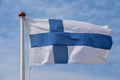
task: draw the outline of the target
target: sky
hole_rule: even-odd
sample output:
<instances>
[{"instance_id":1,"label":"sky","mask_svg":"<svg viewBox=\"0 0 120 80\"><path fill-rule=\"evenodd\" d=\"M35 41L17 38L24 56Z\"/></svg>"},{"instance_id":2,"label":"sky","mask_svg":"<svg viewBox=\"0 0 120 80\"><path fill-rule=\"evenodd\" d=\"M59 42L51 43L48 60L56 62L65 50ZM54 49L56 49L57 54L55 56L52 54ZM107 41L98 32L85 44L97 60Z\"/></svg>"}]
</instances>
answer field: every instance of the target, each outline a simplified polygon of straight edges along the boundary
<instances>
[{"instance_id":1,"label":"sky","mask_svg":"<svg viewBox=\"0 0 120 80\"><path fill-rule=\"evenodd\" d=\"M113 37L113 45L109 55L107 59L108 63L106 64L94 65L74 64L54 64L50 65L34 66L33 65L32 70L29 70L29 66L28 61L29 63L28 56L28 37L25 29L25 64L26 62L25 68L26 76L26 80L29 80L29 74L31 79L32 80L120 80L120 59L119 61L120 55L120 28L119 30L120 24L120 0L0 0L0 80L19 80L20 76L19 77L20 72L19 68L20 64L20 37L20 23L18 15L19 12L22 11L26 12L26 18L49 19L51 18L58 19L74 20L83 21L98 25L107 25L112 29L114 34L113 33L112 39Z\"/></svg>"}]
</instances>

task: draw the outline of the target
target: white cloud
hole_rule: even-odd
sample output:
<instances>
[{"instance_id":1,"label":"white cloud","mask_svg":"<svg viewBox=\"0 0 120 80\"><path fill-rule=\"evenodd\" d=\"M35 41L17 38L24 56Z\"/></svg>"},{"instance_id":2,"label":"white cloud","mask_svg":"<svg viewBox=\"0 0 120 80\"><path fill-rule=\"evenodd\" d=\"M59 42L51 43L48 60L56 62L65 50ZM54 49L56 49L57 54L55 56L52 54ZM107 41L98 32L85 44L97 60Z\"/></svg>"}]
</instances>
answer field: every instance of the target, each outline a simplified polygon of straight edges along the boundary
<instances>
[{"instance_id":1,"label":"white cloud","mask_svg":"<svg viewBox=\"0 0 120 80\"><path fill-rule=\"evenodd\" d=\"M67 72L62 72L50 71L46 71L38 72L37 70L37 74L35 71L31 71L35 73L33 75L32 73L31 79L34 80L44 79L45 80L62 80L60 79L65 80L81 80L79 79L86 80L116 80L118 79L109 77L95 76L97 75L92 76L88 74L84 74L84 72L85 71L81 70L81 73Z\"/></svg>"}]
</instances>

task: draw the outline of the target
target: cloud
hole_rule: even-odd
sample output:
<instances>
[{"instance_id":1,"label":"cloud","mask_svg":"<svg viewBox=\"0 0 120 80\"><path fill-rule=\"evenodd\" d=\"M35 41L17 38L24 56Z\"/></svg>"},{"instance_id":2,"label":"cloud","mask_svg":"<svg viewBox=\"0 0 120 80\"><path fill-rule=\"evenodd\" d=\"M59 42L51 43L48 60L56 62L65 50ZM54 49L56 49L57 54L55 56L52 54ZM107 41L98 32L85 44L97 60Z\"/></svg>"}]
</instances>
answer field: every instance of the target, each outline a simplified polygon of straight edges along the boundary
<instances>
[{"instance_id":1,"label":"cloud","mask_svg":"<svg viewBox=\"0 0 120 80\"><path fill-rule=\"evenodd\" d=\"M42 79L46 80L50 80L48 79L53 80L62 80L60 79L65 80L80 80L78 79L87 80L115 80L113 79L118 80L117 78L106 77L104 76L105 77L99 76L95 76L97 75L92 76L88 74L84 74L84 71L82 70L81 69L81 73L66 72L60 72L62 71L57 72L53 70L54 71L47 71L49 70L45 71L39 72L41 71L37 72L39 71L31 71L35 74L32 74L31 79L36 80Z\"/></svg>"},{"instance_id":2,"label":"cloud","mask_svg":"<svg viewBox=\"0 0 120 80\"><path fill-rule=\"evenodd\" d=\"M119 7L115 5L119 5L119 4L115 2L117 1L109 1L105 0L95 1L89 0L91 1L83 0L74 0L76 1L70 0L68 3L66 0L66 2L62 0L60 1L61 0L55 1L56 0L48 1L50 0L45 0L37 1L39 0L34 1L30 1L24 0L29 3L27 4L24 3L24 7L27 9L25 9L28 15L29 16L35 18L54 18L71 19L80 20L89 21L94 23L96 22L98 24L104 24L108 22L107 20L109 16L111 19L113 15L114 16L115 16L117 11L118 9L119 11ZM112 7L111 8L112 2L114 7ZM35 6L30 6L32 5L37 5Z\"/></svg>"}]
</instances>

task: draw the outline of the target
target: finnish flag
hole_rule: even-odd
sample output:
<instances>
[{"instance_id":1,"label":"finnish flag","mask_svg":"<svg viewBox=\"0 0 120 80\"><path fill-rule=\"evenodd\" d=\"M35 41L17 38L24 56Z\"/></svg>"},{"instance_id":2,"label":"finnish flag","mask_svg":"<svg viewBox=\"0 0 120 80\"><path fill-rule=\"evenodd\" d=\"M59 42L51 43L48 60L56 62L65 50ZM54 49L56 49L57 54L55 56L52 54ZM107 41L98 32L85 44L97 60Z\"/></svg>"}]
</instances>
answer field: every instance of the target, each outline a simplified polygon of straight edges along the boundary
<instances>
[{"instance_id":1,"label":"finnish flag","mask_svg":"<svg viewBox=\"0 0 120 80\"><path fill-rule=\"evenodd\" d=\"M30 65L37 65L48 64L52 64L56 63L61 64L71 63L76 64L98 64L105 63L106 61L107 56L111 48L112 44L112 40L111 36L113 31L106 26L100 26L85 22L68 20L52 19L26 19L25 21L27 29L30 39L30 50L29 54L30 58Z\"/></svg>"}]
</instances>

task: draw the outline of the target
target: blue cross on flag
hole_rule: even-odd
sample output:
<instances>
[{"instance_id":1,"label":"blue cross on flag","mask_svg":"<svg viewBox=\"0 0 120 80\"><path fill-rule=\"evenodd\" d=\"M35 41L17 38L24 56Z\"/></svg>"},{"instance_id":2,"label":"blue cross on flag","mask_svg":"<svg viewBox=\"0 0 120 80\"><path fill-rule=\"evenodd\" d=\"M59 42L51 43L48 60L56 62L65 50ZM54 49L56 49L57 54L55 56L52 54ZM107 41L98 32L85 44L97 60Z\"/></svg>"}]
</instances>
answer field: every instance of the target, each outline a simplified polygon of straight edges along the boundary
<instances>
[{"instance_id":1,"label":"blue cross on flag","mask_svg":"<svg viewBox=\"0 0 120 80\"><path fill-rule=\"evenodd\" d=\"M30 37L30 59L30 65L52 64L56 63L63 64L69 63L84 64L96 64L105 63L106 61L107 56L111 48L112 44L112 40L111 36L113 31L106 26L100 26L92 24L85 22L68 20L52 19L26 19L25 21L28 33Z\"/></svg>"}]
</instances>

